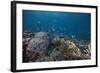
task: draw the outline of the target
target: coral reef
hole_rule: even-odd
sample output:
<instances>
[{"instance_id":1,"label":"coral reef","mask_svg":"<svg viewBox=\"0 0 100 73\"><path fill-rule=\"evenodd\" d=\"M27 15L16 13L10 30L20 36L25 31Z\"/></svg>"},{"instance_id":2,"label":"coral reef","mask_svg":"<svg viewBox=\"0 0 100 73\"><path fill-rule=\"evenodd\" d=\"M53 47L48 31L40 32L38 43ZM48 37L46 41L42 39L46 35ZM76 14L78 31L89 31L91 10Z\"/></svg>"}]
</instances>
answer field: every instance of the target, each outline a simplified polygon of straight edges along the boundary
<instances>
[{"instance_id":1,"label":"coral reef","mask_svg":"<svg viewBox=\"0 0 100 73\"><path fill-rule=\"evenodd\" d=\"M74 38L69 38L66 36L58 35L54 35L50 36L48 33L44 32L34 32L36 33L30 32L24 32L23 35L23 62L39 62L52 61L56 61L71 60L82 60L91 59L91 49L90 42L84 41L85 40L80 40L80 41Z\"/></svg>"}]
</instances>

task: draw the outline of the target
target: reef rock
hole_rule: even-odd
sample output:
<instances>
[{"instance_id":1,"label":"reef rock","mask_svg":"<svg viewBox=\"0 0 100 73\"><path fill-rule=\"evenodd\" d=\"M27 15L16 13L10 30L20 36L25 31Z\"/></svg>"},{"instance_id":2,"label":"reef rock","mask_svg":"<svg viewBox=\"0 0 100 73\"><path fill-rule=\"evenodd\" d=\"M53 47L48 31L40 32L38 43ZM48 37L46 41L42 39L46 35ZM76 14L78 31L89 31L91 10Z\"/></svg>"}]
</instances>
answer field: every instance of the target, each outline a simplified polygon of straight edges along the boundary
<instances>
[{"instance_id":1,"label":"reef rock","mask_svg":"<svg viewBox=\"0 0 100 73\"><path fill-rule=\"evenodd\" d=\"M81 53L80 49L76 46L74 42L67 40L66 43L67 46L64 50L64 54L66 58L66 59L70 60L71 59L72 60L81 58L80 57Z\"/></svg>"},{"instance_id":2,"label":"reef rock","mask_svg":"<svg viewBox=\"0 0 100 73\"><path fill-rule=\"evenodd\" d=\"M28 47L31 51L41 54L43 54L46 50L49 44L49 38L47 34L48 33L41 32L39 32L35 34L34 38L31 39L28 45Z\"/></svg>"},{"instance_id":3,"label":"reef rock","mask_svg":"<svg viewBox=\"0 0 100 73\"><path fill-rule=\"evenodd\" d=\"M59 60L57 61L64 60L65 57L64 56L60 50L59 48L54 48L50 54L50 57L53 58L54 61Z\"/></svg>"},{"instance_id":4,"label":"reef rock","mask_svg":"<svg viewBox=\"0 0 100 73\"><path fill-rule=\"evenodd\" d=\"M54 61L54 59L52 57L48 56L43 56L39 57L36 61L37 62L41 62L50 61Z\"/></svg>"},{"instance_id":5,"label":"reef rock","mask_svg":"<svg viewBox=\"0 0 100 73\"><path fill-rule=\"evenodd\" d=\"M84 59L91 59L91 47L89 43L87 46L88 47L83 50L84 52L83 54L82 52L81 58Z\"/></svg>"},{"instance_id":6,"label":"reef rock","mask_svg":"<svg viewBox=\"0 0 100 73\"><path fill-rule=\"evenodd\" d=\"M60 43L60 38L56 36L56 37L53 38L51 42L53 45L59 45Z\"/></svg>"}]
</instances>

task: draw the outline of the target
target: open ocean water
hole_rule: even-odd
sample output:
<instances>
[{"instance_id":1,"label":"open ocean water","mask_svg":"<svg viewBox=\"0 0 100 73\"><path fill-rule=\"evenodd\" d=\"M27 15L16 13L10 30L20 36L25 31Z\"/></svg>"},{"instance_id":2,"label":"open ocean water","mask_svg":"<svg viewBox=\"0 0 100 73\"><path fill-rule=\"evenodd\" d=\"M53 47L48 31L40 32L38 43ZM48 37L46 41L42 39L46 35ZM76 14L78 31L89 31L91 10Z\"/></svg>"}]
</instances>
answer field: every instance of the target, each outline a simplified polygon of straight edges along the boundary
<instances>
[{"instance_id":1,"label":"open ocean water","mask_svg":"<svg viewBox=\"0 0 100 73\"><path fill-rule=\"evenodd\" d=\"M68 12L61 12L47 11L43 11L27 10L23 10L23 32L27 31L36 32L46 32L50 34L65 35L73 37L77 39L86 40L90 40L91 34L91 14L89 13L84 13Z\"/></svg>"}]
</instances>

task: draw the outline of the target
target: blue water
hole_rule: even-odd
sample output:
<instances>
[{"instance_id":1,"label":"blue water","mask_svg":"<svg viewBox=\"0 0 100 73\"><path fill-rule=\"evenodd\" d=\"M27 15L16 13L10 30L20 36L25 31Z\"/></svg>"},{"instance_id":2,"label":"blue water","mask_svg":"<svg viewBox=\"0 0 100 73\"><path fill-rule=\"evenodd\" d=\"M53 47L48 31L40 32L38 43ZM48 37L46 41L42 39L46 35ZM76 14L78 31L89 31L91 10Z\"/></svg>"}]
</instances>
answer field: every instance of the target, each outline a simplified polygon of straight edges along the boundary
<instances>
[{"instance_id":1,"label":"blue water","mask_svg":"<svg viewBox=\"0 0 100 73\"><path fill-rule=\"evenodd\" d=\"M59 35L61 34L71 36L73 35L77 38L85 40L90 40L91 32L91 14L89 13L84 13L68 12L59 12L47 11L43 11L27 10L23 10L23 31L24 31L40 32L41 31L50 33L51 34L59 34Z\"/></svg>"}]
</instances>

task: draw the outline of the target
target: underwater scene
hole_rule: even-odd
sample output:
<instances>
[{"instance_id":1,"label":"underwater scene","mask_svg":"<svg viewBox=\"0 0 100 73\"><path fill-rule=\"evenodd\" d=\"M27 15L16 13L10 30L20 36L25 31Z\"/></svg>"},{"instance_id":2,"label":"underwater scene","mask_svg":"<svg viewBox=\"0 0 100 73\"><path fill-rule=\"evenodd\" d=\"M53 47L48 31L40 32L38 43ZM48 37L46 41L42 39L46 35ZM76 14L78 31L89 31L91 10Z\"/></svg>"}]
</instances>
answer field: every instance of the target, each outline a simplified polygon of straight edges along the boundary
<instances>
[{"instance_id":1,"label":"underwater scene","mask_svg":"<svg viewBox=\"0 0 100 73\"><path fill-rule=\"evenodd\" d=\"M91 15L90 13L68 12L52 11L48 11L30 10L23 10L22 13L22 21L23 27L22 42L23 46L22 50L23 58L23 63L32 62L45 62L58 61L81 60L87 60L91 59Z\"/></svg>"}]
</instances>

